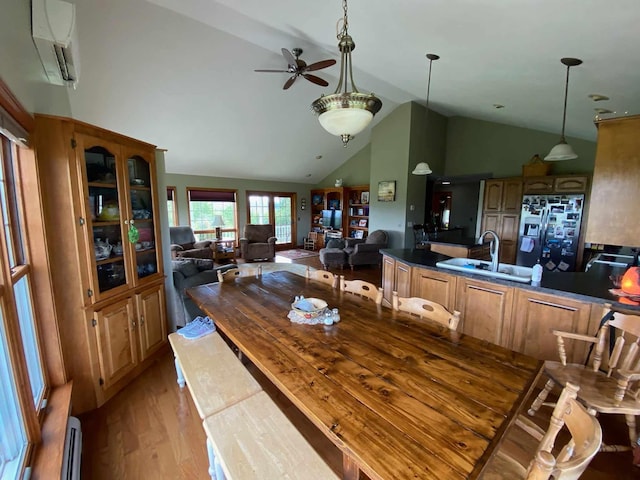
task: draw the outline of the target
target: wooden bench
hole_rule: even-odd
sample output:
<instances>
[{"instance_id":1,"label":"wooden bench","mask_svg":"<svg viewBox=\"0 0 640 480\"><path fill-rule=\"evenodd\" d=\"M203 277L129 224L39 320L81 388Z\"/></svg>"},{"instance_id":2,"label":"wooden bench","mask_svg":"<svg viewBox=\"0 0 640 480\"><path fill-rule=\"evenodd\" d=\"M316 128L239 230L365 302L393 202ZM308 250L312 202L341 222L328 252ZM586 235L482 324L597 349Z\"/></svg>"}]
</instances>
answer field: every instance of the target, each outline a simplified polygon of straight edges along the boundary
<instances>
[{"instance_id":1,"label":"wooden bench","mask_svg":"<svg viewBox=\"0 0 640 480\"><path fill-rule=\"evenodd\" d=\"M169 334L169 340L174 352L178 383L183 389L185 381L200 416L207 436L207 449L210 463L208 472L213 480L230 480L280 478L319 480L338 478L265 392L236 356L218 333L214 332L198 339L187 339L176 333Z\"/></svg>"},{"instance_id":2,"label":"wooden bench","mask_svg":"<svg viewBox=\"0 0 640 480\"><path fill-rule=\"evenodd\" d=\"M214 463L216 476L211 479L224 480L286 479L295 480L327 480L339 478L323 460L265 392L260 392L205 419L203 423L207 436L207 444L210 460Z\"/></svg>"}]
</instances>

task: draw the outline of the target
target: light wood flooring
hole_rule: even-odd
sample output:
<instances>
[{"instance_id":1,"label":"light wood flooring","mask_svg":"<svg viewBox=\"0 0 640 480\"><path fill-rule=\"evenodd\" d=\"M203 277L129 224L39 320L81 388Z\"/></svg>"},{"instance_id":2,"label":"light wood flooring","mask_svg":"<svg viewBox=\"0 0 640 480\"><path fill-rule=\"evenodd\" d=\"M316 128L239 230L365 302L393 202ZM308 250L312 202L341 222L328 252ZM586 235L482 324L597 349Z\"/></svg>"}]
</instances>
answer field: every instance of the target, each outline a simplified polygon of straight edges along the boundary
<instances>
[{"instance_id":1,"label":"light wood flooring","mask_svg":"<svg viewBox=\"0 0 640 480\"><path fill-rule=\"evenodd\" d=\"M83 434L82 478L86 480L139 479L208 480L208 461L205 444L205 436L200 419L187 388L181 391L176 382L172 353L168 349L166 354L121 392L100 408L80 416ZM341 472L341 456L339 451L321 434L252 366L247 366L263 386L336 472ZM598 453L582 478L586 480L625 479L640 479L640 468L631 466L631 453ZM621 417L608 416L601 418L606 442L623 442L626 437L626 427ZM374 267L361 267L353 272L349 269L330 269L334 273L343 273L347 279L359 278L380 285L381 269ZM547 422L550 409L542 407L535 418L542 426ZM317 256L294 261L322 269ZM285 264L290 261L279 257Z\"/></svg>"}]
</instances>

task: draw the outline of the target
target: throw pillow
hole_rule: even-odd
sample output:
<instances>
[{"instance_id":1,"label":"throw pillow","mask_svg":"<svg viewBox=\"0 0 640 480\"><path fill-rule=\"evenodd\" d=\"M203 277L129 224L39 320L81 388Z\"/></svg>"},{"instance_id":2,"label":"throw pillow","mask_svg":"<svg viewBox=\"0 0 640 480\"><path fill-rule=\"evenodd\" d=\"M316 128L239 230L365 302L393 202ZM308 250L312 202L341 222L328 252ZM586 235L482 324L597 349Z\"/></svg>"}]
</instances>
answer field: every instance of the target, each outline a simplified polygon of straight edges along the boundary
<instances>
[{"instance_id":1,"label":"throw pillow","mask_svg":"<svg viewBox=\"0 0 640 480\"><path fill-rule=\"evenodd\" d=\"M345 247L345 243L343 239L332 239L327 242L327 248L335 248L342 249Z\"/></svg>"},{"instance_id":2,"label":"throw pillow","mask_svg":"<svg viewBox=\"0 0 640 480\"><path fill-rule=\"evenodd\" d=\"M172 261L172 269L181 273L185 277L189 277L198 274L199 272L198 266L194 263L190 261Z\"/></svg>"}]
</instances>

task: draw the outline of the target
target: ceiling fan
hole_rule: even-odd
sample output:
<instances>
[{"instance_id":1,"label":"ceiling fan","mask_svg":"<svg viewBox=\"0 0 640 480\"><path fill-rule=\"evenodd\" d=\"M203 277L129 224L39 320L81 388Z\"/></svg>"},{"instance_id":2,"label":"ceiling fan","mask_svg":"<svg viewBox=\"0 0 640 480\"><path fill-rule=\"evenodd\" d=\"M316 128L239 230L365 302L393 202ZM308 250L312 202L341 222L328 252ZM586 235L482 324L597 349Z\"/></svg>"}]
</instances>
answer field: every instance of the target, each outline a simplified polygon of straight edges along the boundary
<instances>
[{"instance_id":1,"label":"ceiling fan","mask_svg":"<svg viewBox=\"0 0 640 480\"><path fill-rule=\"evenodd\" d=\"M288 64L287 70L253 70L256 72L261 72L288 73L293 74L284 84L283 89L285 90L292 86L296 79L301 76L318 85L326 87L330 83L319 77L305 72L319 70L336 64L336 60L332 59L321 61L308 65L298 57L302 54L303 50L299 48L294 48L291 52L285 48L280 49L284 57Z\"/></svg>"}]
</instances>

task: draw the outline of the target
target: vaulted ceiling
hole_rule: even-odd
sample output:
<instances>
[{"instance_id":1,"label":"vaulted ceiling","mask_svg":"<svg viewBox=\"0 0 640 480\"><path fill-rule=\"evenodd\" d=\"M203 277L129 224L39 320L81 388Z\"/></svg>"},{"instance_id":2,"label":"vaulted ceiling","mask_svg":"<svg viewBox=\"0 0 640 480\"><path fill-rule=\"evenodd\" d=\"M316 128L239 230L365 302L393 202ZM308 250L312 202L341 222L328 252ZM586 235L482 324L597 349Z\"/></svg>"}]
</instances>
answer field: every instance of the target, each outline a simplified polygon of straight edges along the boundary
<instances>
[{"instance_id":1,"label":"vaulted ceiling","mask_svg":"<svg viewBox=\"0 0 640 480\"><path fill-rule=\"evenodd\" d=\"M344 148L338 138L325 133L309 108L314 99L335 89L340 64L315 73L331 82L325 89L300 78L287 90L282 89L287 73L255 73L254 69L286 69L281 49L302 48L306 63L337 57L336 22L342 15L342 2L338 0L94 0L76 0L82 73L76 90L69 92L74 117L165 147L168 173L316 183L369 142L370 127ZM374 124L407 100L425 103L428 62L425 53L436 53L442 58L433 64L430 107L447 116L457 115L551 132L560 132L566 70L559 58L576 56L585 62L571 70L566 135L595 141L594 108L607 108L620 114L640 112L640 28L640 4L635 0L510 0L351 0L348 5L349 31L357 44L353 56L355 82L360 90L377 94L384 104ZM605 94L611 100L595 102L588 95Z\"/></svg>"}]
</instances>

